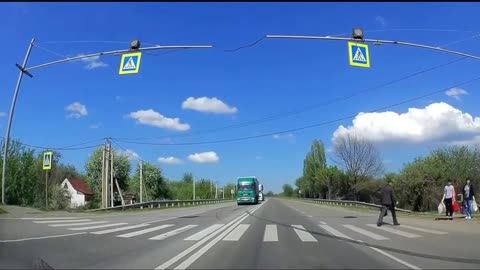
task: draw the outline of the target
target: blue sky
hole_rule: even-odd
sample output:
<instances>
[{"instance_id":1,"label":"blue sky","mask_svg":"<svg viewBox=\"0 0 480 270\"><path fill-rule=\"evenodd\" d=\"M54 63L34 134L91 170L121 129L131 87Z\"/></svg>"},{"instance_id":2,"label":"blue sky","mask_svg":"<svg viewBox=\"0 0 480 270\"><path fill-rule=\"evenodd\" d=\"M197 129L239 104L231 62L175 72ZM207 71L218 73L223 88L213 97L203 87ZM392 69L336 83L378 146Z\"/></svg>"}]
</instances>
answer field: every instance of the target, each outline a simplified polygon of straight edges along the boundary
<instances>
[{"instance_id":1,"label":"blue sky","mask_svg":"<svg viewBox=\"0 0 480 270\"><path fill-rule=\"evenodd\" d=\"M18 74L15 63L21 63L30 39L36 38L38 46L34 47L28 66L86 53L127 48L130 40L137 38L145 45L215 45L214 49L179 51L162 55L164 51L155 51L143 55L139 75L118 75L120 55L62 64L32 71L34 78L25 77L19 96L11 136L29 144L56 147L71 145L105 137L122 138L164 137L154 142L167 143L199 142L252 136L315 124L369 111L461 83L478 76L478 61L467 59L327 106L255 125L188 137L182 134L238 124L322 103L394 80L410 74L455 60L458 56L432 51L392 45L370 46L372 67L367 69L348 66L347 42L329 41L267 39L254 46L230 53L224 51L249 44L267 34L312 35L348 35L355 26L364 27L367 38L392 39L439 46L477 55L480 38L473 37L479 25L477 15L480 10L474 3L173 3L0 3L3 14L0 25L4 53L0 67L0 111L8 114L0 117L0 135L4 136L13 91ZM457 142L472 144L480 140L479 97L477 81L450 91L450 96L444 92L388 109L391 113L369 114L357 118L354 123L351 119L296 132L236 142L204 145L162 146L140 145L117 141L121 146L160 166L168 177L178 177L189 170L197 177L208 177L223 183L243 175L257 175L267 190L280 191L283 183L292 183L302 173L303 159L313 139L321 139L330 150L334 133L342 124L346 129L336 135L355 131L373 139L381 151L387 170L396 171L406 162L438 146ZM61 151L65 162L72 163L81 170L91 150ZM179 164L158 163L160 156L169 162L175 158L183 161ZM77 102L75 115L68 116L67 106Z\"/></svg>"}]
</instances>

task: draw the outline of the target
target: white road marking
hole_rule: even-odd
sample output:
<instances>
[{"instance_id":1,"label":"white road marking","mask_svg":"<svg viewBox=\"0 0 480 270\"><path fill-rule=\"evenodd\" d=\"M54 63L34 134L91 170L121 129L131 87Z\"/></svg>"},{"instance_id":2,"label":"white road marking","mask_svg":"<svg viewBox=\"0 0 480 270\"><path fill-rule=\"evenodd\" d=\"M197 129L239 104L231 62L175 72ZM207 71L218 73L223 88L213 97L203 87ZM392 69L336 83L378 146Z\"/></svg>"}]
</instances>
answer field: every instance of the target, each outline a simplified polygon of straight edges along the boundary
<instances>
[{"instance_id":1,"label":"white road marking","mask_svg":"<svg viewBox=\"0 0 480 270\"><path fill-rule=\"evenodd\" d=\"M225 230L219 235L214 239L200 249L195 253L188 258L184 260L181 264L177 266L174 270L181 269L185 269L188 267L204 254L230 232L237 226L247 218L248 218L248 215L246 215Z\"/></svg>"},{"instance_id":2,"label":"white road marking","mask_svg":"<svg viewBox=\"0 0 480 270\"><path fill-rule=\"evenodd\" d=\"M119 226L123 225L127 225L129 223L113 223L115 224L98 225L97 226L81 227L73 228L69 228L69 230L86 230L102 228L109 227Z\"/></svg>"},{"instance_id":3,"label":"white road marking","mask_svg":"<svg viewBox=\"0 0 480 270\"><path fill-rule=\"evenodd\" d=\"M64 237L78 235L85 234L85 232L81 232L79 233L65 234L59 235L45 236L39 237L25 238L21 239L5 240L0 240L0 243L20 242L24 241L35 240L45 239L54 238Z\"/></svg>"},{"instance_id":4,"label":"white road marking","mask_svg":"<svg viewBox=\"0 0 480 270\"><path fill-rule=\"evenodd\" d=\"M224 238L223 237L223 241L238 241L245 232L250 226L250 224L241 224L238 226L232 231Z\"/></svg>"},{"instance_id":5,"label":"white road marking","mask_svg":"<svg viewBox=\"0 0 480 270\"><path fill-rule=\"evenodd\" d=\"M353 225L342 225L345 227L358 233L362 234L375 240L389 240L389 238L371 232L355 226Z\"/></svg>"},{"instance_id":6,"label":"white road marking","mask_svg":"<svg viewBox=\"0 0 480 270\"><path fill-rule=\"evenodd\" d=\"M305 228L301 225L291 225L294 229L295 232L302 242L317 242L317 241L309 232L305 231Z\"/></svg>"},{"instance_id":7,"label":"white road marking","mask_svg":"<svg viewBox=\"0 0 480 270\"><path fill-rule=\"evenodd\" d=\"M155 270L161 270L165 269L173 264L177 262L187 255L200 246L204 245L206 242L215 236L223 231L224 231L229 228L237 222L243 218L249 217L247 213L246 213L244 214L243 214L239 217L228 223L224 226L218 230L207 236L192 246L182 252L161 265L155 268Z\"/></svg>"},{"instance_id":8,"label":"white road marking","mask_svg":"<svg viewBox=\"0 0 480 270\"><path fill-rule=\"evenodd\" d=\"M188 225L183 227L182 227L162 234L148 239L151 240L163 240L165 239L181 233L191 229L199 225Z\"/></svg>"},{"instance_id":9,"label":"white road marking","mask_svg":"<svg viewBox=\"0 0 480 270\"><path fill-rule=\"evenodd\" d=\"M158 267L154 270L161 269L165 269L178 261L190 253L198 247L203 246L203 247L191 256L185 260L175 269L185 269L193 263L200 257L205 253L218 242L236 226L248 217L248 214L243 214L220 229L211 234L176 256ZM253 209L254 210L250 212L253 213L261 207L267 203L264 203ZM218 233L218 236L208 243L209 244L204 245L207 241L216 236Z\"/></svg>"},{"instance_id":10,"label":"white road marking","mask_svg":"<svg viewBox=\"0 0 480 270\"><path fill-rule=\"evenodd\" d=\"M326 225L327 223L322 221L318 222L323 225Z\"/></svg>"},{"instance_id":11,"label":"white road marking","mask_svg":"<svg viewBox=\"0 0 480 270\"><path fill-rule=\"evenodd\" d=\"M190 241L196 241L200 240L214 231L215 231L225 225L223 224L215 224L211 226L189 237L183 240Z\"/></svg>"},{"instance_id":12,"label":"white road marking","mask_svg":"<svg viewBox=\"0 0 480 270\"><path fill-rule=\"evenodd\" d=\"M119 235L116 237L128 238L132 237L137 236L155 231L167 228L175 225L173 224L166 224L146 229L129 233L125 234Z\"/></svg>"},{"instance_id":13,"label":"white road marking","mask_svg":"<svg viewBox=\"0 0 480 270\"><path fill-rule=\"evenodd\" d=\"M405 228L413 230L415 230L428 233L435 234L444 235L449 233L447 232L440 231L434 230L433 230L417 227L406 225L400 225L401 228Z\"/></svg>"},{"instance_id":14,"label":"white road marking","mask_svg":"<svg viewBox=\"0 0 480 270\"><path fill-rule=\"evenodd\" d=\"M104 234L121 231L133 229L139 228L147 226L149 226L149 224L138 224L140 225L136 225L130 226L117 228L104 230L100 231L93 232L89 232L92 234L96 234L99 235Z\"/></svg>"},{"instance_id":15,"label":"white road marking","mask_svg":"<svg viewBox=\"0 0 480 270\"><path fill-rule=\"evenodd\" d=\"M87 225L100 224L108 222L106 221L95 221L97 222L92 222L74 223L70 223L64 224L66 223L60 224L53 224L47 226L54 227L60 227L77 226Z\"/></svg>"},{"instance_id":16,"label":"white road marking","mask_svg":"<svg viewBox=\"0 0 480 270\"><path fill-rule=\"evenodd\" d=\"M74 219L78 219L78 217L50 217L46 218L44 217L42 218L19 218L22 220L65 220Z\"/></svg>"},{"instance_id":17,"label":"white road marking","mask_svg":"<svg viewBox=\"0 0 480 270\"><path fill-rule=\"evenodd\" d=\"M391 259L411 269L418 270L422 270L422 269L418 267L400 259L386 252L374 247L370 247L369 245L369 248ZM364 243L363 241L359 240L357 241L363 243Z\"/></svg>"},{"instance_id":18,"label":"white road marking","mask_svg":"<svg viewBox=\"0 0 480 270\"><path fill-rule=\"evenodd\" d=\"M277 225L272 225L270 224L265 226L264 236L263 241L266 242L278 242L278 238Z\"/></svg>"},{"instance_id":19,"label":"white road marking","mask_svg":"<svg viewBox=\"0 0 480 270\"><path fill-rule=\"evenodd\" d=\"M376 224L367 224L367 226L373 227L378 229L381 230L389 232L395 234L405 237L410 238L415 238L422 237L422 236L415 234L410 233L395 229L388 227L383 226L379 227L378 228Z\"/></svg>"},{"instance_id":20,"label":"white road marking","mask_svg":"<svg viewBox=\"0 0 480 270\"><path fill-rule=\"evenodd\" d=\"M308 215L309 218L313 218L313 216L312 215Z\"/></svg>"},{"instance_id":21,"label":"white road marking","mask_svg":"<svg viewBox=\"0 0 480 270\"><path fill-rule=\"evenodd\" d=\"M65 223L80 222L84 222L91 221L91 219L78 219L74 220L55 220L37 221L33 221L33 223L45 224L54 223Z\"/></svg>"},{"instance_id":22,"label":"white road marking","mask_svg":"<svg viewBox=\"0 0 480 270\"><path fill-rule=\"evenodd\" d=\"M337 237L343 238L351 240L353 240L352 238L346 235L331 227L327 225L321 224L318 225L318 226L329 233Z\"/></svg>"}]
</instances>

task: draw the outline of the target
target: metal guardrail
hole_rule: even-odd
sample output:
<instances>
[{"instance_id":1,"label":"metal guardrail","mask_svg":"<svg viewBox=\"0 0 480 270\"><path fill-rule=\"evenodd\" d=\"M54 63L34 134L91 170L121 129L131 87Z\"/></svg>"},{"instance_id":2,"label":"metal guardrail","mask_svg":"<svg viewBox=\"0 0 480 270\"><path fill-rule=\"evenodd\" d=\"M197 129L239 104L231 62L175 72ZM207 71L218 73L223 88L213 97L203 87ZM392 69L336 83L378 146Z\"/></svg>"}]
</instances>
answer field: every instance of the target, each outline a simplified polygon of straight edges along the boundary
<instances>
[{"instance_id":1,"label":"metal guardrail","mask_svg":"<svg viewBox=\"0 0 480 270\"><path fill-rule=\"evenodd\" d=\"M167 208L182 207L200 205L216 204L218 203L231 202L234 200L228 199L206 199L202 200L162 200L145 202L126 205L115 206L113 207L88 210L88 212L102 211L113 210L122 210L140 208L140 209L147 208Z\"/></svg>"},{"instance_id":2,"label":"metal guardrail","mask_svg":"<svg viewBox=\"0 0 480 270\"><path fill-rule=\"evenodd\" d=\"M368 208L374 208L378 209L382 207L381 205L362 202L357 201L341 200L336 200L318 199L296 198L295 199L303 201L305 201L318 204L330 205L345 206L355 207ZM414 213L413 211L404 209L396 208L395 209L396 211L401 212L410 213Z\"/></svg>"}]
</instances>

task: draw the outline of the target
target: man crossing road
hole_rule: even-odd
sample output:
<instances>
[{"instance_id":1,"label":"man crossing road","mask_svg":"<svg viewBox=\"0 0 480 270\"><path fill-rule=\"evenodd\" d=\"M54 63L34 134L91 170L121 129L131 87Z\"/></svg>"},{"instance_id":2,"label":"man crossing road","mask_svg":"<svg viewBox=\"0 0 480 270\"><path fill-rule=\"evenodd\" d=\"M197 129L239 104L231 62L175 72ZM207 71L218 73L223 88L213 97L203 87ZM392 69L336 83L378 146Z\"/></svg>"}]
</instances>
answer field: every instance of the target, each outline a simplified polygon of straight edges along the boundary
<instances>
[{"instance_id":1,"label":"man crossing road","mask_svg":"<svg viewBox=\"0 0 480 270\"><path fill-rule=\"evenodd\" d=\"M388 210L392 211L391 212L394 225L400 225L397 220L395 209L396 200L395 200L393 192L392 183L390 180L387 185L385 185L382 189L382 200L381 202L382 206L377 223L377 226L381 226L383 224L383 220L384 216L386 216Z\"/></svg>"}]
</instances>

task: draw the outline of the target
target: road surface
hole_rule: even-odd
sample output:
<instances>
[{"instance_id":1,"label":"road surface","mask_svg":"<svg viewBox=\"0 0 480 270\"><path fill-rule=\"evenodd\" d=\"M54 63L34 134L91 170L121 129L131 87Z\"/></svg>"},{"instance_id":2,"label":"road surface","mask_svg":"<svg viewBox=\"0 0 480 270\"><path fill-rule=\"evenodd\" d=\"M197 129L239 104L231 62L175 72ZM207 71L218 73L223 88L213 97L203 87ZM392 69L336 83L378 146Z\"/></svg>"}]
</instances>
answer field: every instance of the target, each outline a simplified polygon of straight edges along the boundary
<instances>
[{"instance_id":1,"label":"road surface","mask_svg":"<svg viewBox=\"0 0 480 270\"><path fill-rule=\"evenodd\" d=\"M39 217L0 219L0 268L87 269L338 269L480 269L478 225L464 220L442 221L408 218L399 219L400 226L385 225L379 228L375 226L376 214L276 198L269 198L258 205L240 206L230 203L181 209L162 210L122 216ZM391 223L391 217L384 220Z\"/></svg>"}]
</instances>

